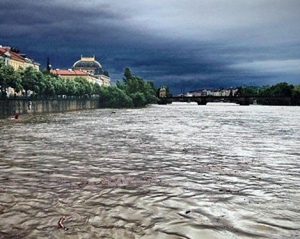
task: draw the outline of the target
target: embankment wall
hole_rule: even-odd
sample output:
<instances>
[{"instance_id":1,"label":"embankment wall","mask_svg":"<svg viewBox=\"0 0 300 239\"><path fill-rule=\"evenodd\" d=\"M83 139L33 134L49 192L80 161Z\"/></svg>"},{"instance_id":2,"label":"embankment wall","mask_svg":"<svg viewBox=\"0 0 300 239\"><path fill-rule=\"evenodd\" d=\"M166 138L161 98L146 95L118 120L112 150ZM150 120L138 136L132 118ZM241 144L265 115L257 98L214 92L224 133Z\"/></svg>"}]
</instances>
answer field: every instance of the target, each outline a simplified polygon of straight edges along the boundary
<instances>
[{"instance_id":1,"label":"embankment wall","mask_svg":"<svg viewBox=\"0 0 300 239\"><path fill-rule=\"evenodd\" d=\"M99 108L99 99L95 98L89 99L91 98L73 99L62 98L60 99L44 99L40 100L36 99L0 99L0 117L4 118L11 116L15 114L41 113L47 113L62 112L82 110L91 109L95 109Z\"/></svg>"}]
</instances>

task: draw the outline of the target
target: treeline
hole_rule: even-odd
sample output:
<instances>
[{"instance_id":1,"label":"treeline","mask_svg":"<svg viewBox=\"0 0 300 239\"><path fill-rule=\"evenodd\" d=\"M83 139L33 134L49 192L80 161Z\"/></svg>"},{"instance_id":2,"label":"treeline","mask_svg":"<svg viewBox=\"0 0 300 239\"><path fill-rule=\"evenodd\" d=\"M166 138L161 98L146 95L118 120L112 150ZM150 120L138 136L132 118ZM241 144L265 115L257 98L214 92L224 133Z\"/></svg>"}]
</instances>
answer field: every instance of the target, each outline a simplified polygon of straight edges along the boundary
<instances>
[{"instance_id":1,"label":"treeline","mask_svg":"<svg viewBox=\"0 0 300 239\"><path fill-rule=\"evenodd\" d=\"M15 71L12 66L5 65L3 61L0 61L0 89L2 98L7 98L7 90L9 87L13 88L16 94L12 97L27 97L30 93L30 97L39 98L68 97L90 97L95 96L99 97L101 107L119 108L128 107L142 107L150 103L157 103L156 90L153 82L148 82L141 78L133 75L128 67L124 72L124 77L122 82L118 81L116 86L102 87L98 84L92 83L81 77L78 77L74 79L63 79L46 71L38 71L31 67Z\"/></svg>"},{"instance_id":2,"label":"treeline","mask_svg":"<svg viewBox=\"0 0 300 239\"><path fill-rule=\"evenodd\" d=\"M236 93L234 94L237 96L257 96L257 103L261 104L274 105L284 105L289 104L296 105L300 105L300 85L296 85L296 86L289 84L285 82L282 82L275 85L267 86L248 86L240 87Z\"/></svg>"},{"instance_id":3,"label":"treeline","mask_svg":"<svg viewBox=\"0 0 300 239\"><path fill-rule=\"evenodd\" d=\"M153 82L148 82L143 79L132 74L129 68L125 68L123 81L117 81L116 86L106 87L101 87L99 96L100 98L100 103L101 107L117 108L130 107L142 107L148 104L153 103L157 103L156 90Z\"/></svg>"}]
</instances>

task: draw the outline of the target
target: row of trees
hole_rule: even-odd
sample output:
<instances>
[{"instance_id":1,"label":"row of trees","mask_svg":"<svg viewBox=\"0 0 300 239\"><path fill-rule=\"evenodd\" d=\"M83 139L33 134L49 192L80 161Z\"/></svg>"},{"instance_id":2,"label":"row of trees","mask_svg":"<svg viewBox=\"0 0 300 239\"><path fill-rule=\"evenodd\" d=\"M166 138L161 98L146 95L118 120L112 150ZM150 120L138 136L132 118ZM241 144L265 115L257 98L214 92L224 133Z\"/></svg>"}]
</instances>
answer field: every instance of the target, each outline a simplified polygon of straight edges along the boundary
<instances>
[{"instance_id":1,"label":"row of trees","mask_svg":"<svg viewBox=\"0 0 300 239\"><path fill-rule=\"evenodd\" d=\"M59 95L72 96L76 96L80 97L85 96L90 96L99 92L100 86L96 84L91 83L84 79L80 77L73 79L75 80L67 79L63 79L52 74L47 71L38 71L31 67L29 67L15 71L12 66L6 65L0 60L0 85L1 93L2 97L7 97L7 90L9 87L13 88L17 96L18 95L27 96L28 93L30 93L32 97L38 97L47 98L54 97Z\"/></svg>"},{"instance_id":2,"label":"row of trees","mask_svg":"<svg viewBox=\"0 0 300 239\"><path fill-rule=\"evenodd\" d=\"M257 86L241 87L239 88L237 93L235 94L239 94L241 96L252 96L271 97L275 96L278 97L291 97L299 95L300 91L300 85L295 86L287 83L286 82L282 82L275 85L269 86Z\"/></svg>"},{"instance_id":3,"label":"row of trees","mask_svg":"<svg viewBox=\"0 0 300 239\"><path fill-rule=\"evenodd\" d=\"M290 103L294 105L300 105L300 85L296 85L296 86L289 84L285 82L282 82L275 85L267 86L258 86L240 87L236 93L237 96L254 96L258 97L258 103L263 104L281 104ZM283 101L285 97L287 102ZM269 96L269 99L262 99L264 98L268 98Z\"/></svg>"},{"instance_id":4,"label":"row of trees","mask_svg":"<svg viewBox=\"0 0 300 239\"><path fill-rule=\"evenodd\" d=\"M73 79L63 79L46 71L38 71L31 67L15 71L12 66L5 65L3 61L0 61L0 88L2 97L7 97L7 90L10 86L17 93L14 97L18 95L25 96L25 98L30 91L31 97L48 98L60 96L71 97L89 97L97 95L100 99L100 103L102 107L113 107L117 108L122 107L142 107L150 103L157 103L156 90L153 82L148 82L143 79L132 74L129 68L125 68L123 82L118 81L115 86L106 87L102 87L98 84L94 84L81 77Z\"/></svg>"}]
</instances>

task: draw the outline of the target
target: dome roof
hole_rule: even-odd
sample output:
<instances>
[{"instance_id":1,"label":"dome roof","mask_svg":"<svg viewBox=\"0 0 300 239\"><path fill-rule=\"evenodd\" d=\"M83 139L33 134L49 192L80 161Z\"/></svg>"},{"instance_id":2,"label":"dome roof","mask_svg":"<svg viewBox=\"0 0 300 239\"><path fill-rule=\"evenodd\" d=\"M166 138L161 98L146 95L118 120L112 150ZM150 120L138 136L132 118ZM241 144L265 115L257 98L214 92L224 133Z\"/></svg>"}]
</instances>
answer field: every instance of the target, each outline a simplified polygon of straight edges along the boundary
<instances>
[{"instance_id":1,"label":"dome roof","mask_svg":"<svg viewBox=\"0 0 300 239\"><path fill-rule=\"evenodd\" d=\"M75 62L73 66L75 68L102 68L99 62L95 61L94 62L84 61L78 60L80 61Z\"/></svg>"},{"instance_id":2,"label":"dome roof","mask_svg":"<svg viewBox=\"0 0 300 239\"><path fill-rule=\"evenodd\" d=\"M92 68L97 69L102 68L101 64L97 61L96 62L95 57L82 57L81 55L81 60L76 61L73 65L73 68Z\"/></svg>"}]
</instances>

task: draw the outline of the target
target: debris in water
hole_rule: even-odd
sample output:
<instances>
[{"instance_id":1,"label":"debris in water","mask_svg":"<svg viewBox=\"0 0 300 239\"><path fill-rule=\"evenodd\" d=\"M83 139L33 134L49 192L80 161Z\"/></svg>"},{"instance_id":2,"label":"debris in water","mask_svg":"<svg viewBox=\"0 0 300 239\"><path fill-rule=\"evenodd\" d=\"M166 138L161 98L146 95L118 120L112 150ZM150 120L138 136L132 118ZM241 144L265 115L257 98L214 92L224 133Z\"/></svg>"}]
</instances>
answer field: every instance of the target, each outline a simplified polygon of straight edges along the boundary
<instances>
[{"instance_id":1,"label":"debris in water","mask_svg":"<svg viewBox=\"0 0 300 239\"><path fill-rule=\"evenodd\" d=\"M187 214L191 212L192 211L188 210L185 212Z\"/></svg>"},{"instance_id":2,"label":"debris in water","mask_svg":"<svg viewBox=\"0 0 300 239\"><path fill-rule=\"evenodd\" d=\"M68 228L64 226L63 221L64 221L66 217L64 216L63 216L59 219L58 223L59 227L65 230L68 230Z\"/></svg>"}]
</instances>

